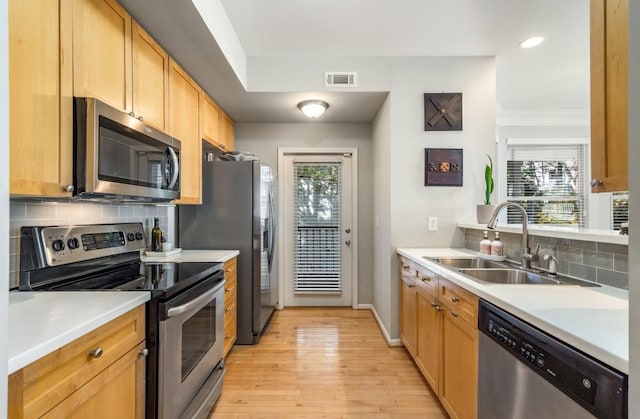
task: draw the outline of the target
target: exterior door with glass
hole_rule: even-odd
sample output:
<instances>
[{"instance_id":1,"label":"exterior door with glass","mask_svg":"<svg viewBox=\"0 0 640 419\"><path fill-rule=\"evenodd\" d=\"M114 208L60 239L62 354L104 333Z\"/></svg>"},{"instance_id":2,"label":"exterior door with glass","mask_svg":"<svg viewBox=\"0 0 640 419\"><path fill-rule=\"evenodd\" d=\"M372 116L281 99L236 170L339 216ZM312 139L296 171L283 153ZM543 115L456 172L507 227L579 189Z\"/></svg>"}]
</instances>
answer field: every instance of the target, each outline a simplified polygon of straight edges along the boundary
<instances>
[{"instance_id":1,"label":"exterior door with glass","mask_svg":"<svg viewBox=\"0 0 640 419\"><path fill-rule=\"evenodd\" d=\"M352 241L353 235L352 216L352 161L350 153L329 155L284 155L284 260L285 306L352 306L352 266L353 262Z\"/></svg>"}]
</instances>

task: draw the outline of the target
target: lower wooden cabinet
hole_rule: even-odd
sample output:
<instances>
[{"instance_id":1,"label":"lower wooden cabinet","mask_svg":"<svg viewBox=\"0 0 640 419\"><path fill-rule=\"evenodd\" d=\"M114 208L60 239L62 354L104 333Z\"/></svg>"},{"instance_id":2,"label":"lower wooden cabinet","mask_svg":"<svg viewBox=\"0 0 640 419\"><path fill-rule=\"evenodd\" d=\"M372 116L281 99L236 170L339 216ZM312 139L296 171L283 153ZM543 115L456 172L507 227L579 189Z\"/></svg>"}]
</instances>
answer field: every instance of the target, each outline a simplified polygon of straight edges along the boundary
<instances>
[{"instance_id":1,"label":"lower wooden cabinet","mask_svg":"<svg viewBox=\"0 0 640 419\"><path fill-rule=\"evenodd\" d=\"M18 419L38 417L51 418L145 418L145 358L143 354L145 347L145 311L143 305L129 312L17 371L9 377L9 417Z\"/></svg>"},{"instance_id":2,"label":"lower wooden cabinet","mask_svg":"<svg viewBox=\"0 0 640 419\"><path fill-rule=\"evenodd\" d=\"M224 307L224 341L223 356L226 357L236 340L237 336L237 258L235 257L225 262L224 266L225 284Z\"/></svg>"},{"instance_id":3,"label":"lower wooden cabinet","mask_svg":"<svg viewBox=\"0 0 640 419\"><path fill-rule=\"evenodd\" d=\"M477 418L477 378L478 344L477 315L478 297L423 267L415 265L410 261L400 257L401 273L401 339L427 381L452 419L473 419Z\"/></svg>"}]
</instances>

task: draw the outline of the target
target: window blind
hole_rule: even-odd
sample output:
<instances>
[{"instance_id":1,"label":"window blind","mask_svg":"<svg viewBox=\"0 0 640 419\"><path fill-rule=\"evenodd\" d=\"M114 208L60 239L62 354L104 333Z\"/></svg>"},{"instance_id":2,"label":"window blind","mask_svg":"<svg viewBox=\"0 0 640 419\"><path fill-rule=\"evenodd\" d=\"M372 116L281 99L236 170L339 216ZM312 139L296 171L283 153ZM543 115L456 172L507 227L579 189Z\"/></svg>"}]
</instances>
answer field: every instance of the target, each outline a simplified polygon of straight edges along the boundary
<instances>
[{"instance_id":1,"label":"window blind","mask_svg":"<svg viewBox=\"0 0 640 419\"><path fill-rule=\"evenodd\" d=\"M586 206L585 171L586 149L584 144L570 144L518 145L512 144L507 147L508 156L507 163L507 199L523 206L527 212L530 224L585 225ZM507 223L522 223L520 212L512 208L507 209Z\"/></svg>"},{"instance_id":2,"label":"window blind","mask_svg":"<svg viewBox=\"0 0 640 419\"><path fill-rule=\"evenodd\" d=\"M341 225L342 191L341 172L342 168L340 163L294 163L294 281L294 293L342 293L342 266Z\"/></svg>"},{"instance_id":3,"label":"window blind","mask_svg":"<svg viewBox=\"0 0 640 419\"><path fill-rule=\"evenodd\" d=\"M620 230L620 224L629 220L628 214L629 204L629 197L628 192L618 192L616 193L612 193L611 200L611 217L610 224L612 230Z\"/></svg>"}]
</instances>

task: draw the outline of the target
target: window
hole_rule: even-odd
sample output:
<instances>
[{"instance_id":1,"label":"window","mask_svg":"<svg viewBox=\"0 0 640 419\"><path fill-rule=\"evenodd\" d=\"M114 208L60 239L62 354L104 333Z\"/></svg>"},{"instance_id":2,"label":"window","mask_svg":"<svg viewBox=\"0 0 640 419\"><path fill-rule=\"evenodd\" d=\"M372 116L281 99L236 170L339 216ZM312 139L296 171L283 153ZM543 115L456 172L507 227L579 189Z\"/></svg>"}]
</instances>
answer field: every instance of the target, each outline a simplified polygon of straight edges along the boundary
<instances>
[{"instance_id":1,"label":"window","mask_svg":"<svg viewBox=\"0 0 640 419\"><path fill-rule=\"evenodd\" d=\"M342 189L341 176L342 167L340 163L294 163L294 229L295 233L294 258L294 293L338 293L342 292L341 223L341 187Z\"/></svg>"},{"instance_id":2,"label":"window","mask_svg":"<svg viewBox=\"0 0 640 419\"><path fill-rule=\"evenodd\" d=\"M628 222L628 217L629 199L628 192L618 192L612 194L611 199L611 230L620 230L620 224Z\"/></svg>"},{"instance_id":3,"label":"window","mask_svg":"<svg viewBox=\"0 0 640 419\"><path fill-rule=\"evenodd\" d=\"M585 226L586 202L586 189L584 175L586 168L586 144L569 144L562 142L555 144L536 144L531 140L517 140L509 139L507 143L507 200L521 205L526 209L530 224L544 224ZM507 223L522 223L520 212L509 207L507 214Z\"/></svg>"}]
</instances>

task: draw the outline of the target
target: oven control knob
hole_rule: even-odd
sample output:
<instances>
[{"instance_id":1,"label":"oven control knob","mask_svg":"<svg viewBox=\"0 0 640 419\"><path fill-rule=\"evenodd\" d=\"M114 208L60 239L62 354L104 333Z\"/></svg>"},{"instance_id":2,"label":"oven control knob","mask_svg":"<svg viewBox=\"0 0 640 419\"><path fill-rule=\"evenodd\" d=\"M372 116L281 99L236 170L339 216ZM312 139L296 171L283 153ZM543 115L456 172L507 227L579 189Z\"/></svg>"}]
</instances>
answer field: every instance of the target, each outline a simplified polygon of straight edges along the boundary
<instances>
[{"instance_id":1,"label":"oven control knob","mask_svg":"<svg viewBox=\"0 0 640 419\"><path fill-rule=\"evenodd\" d=\"M133 233L128 233L127 236L127 240L130 241L134 241L135 239L135 234Z\"/></svg>"},{"instance_id":2,"label":"oven control knob","mask_svg":"<svg viewBox=\"0 0 640 419\"><path fill-rule=\"evenodd\" d=\"M79 248L79 240L76 238L70 238L67 242L67 247L68 245L69 249L75 249Z\"/></svg>"},{"instance_id":3,"label":"oven control knob","mask_svg":"<svg viewBox=\"0 0 640 419\"><path fill-rule=\"evenodd\" d=\"M135 232L135 239L138 240L142 240L143 238L143 234L141 232L137 232L136 234Z\"/></svg>"},{"instance_id":4,"label":"oven control knob","mask_svg":"<svg viewBox=\"0 0 640 419\"><path fill-rule=\"evenodd\" d=\"M54 251L58 252L64 250L65 246L64 242L62 240L58 239L52 242L52 247Z\"/></svg>"}]
</instances>

